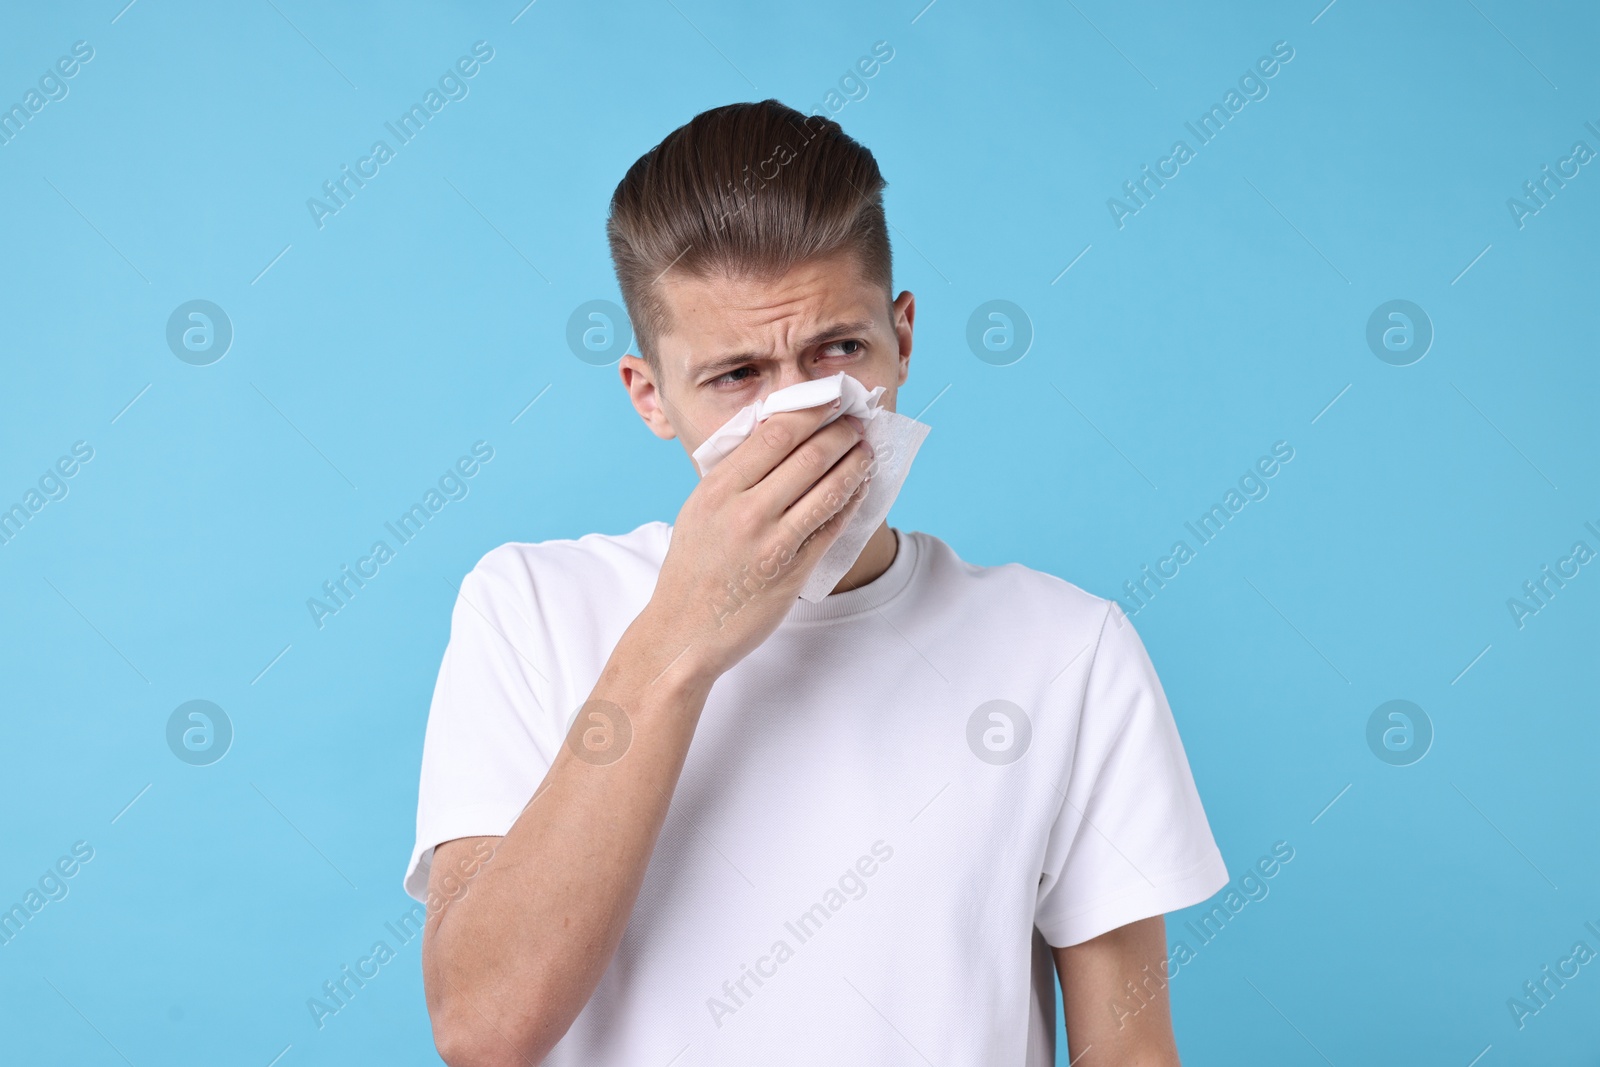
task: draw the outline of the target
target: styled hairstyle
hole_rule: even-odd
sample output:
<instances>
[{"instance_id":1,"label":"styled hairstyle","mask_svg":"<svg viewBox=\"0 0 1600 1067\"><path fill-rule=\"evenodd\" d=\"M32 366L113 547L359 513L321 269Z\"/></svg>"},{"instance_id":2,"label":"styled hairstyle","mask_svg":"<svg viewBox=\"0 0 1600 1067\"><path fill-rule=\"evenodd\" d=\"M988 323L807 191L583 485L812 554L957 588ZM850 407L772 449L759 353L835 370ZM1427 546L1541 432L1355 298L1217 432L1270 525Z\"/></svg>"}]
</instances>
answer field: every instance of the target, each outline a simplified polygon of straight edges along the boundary
<instances>
[{"instance_id":1,"label":"styled hairstyle","mask_svg":"<svg viewBox=\"0 0 1600 1067\"><path fill-rule=\"evenodd\" d=\"M631 166L612 196L607 231L611 254L639 351L659 377L658 338L671 327L670 314L657 283L669 270L693 277L776 277L806 260L848 248L856 252L865 278L882 285L887 301L892 302L892 258L882 200L885 181L871 152L845 133L836 121L820 115L805 116L775 99L726 105L702 112L664 138Z\"/></svg>"}]
</instances>

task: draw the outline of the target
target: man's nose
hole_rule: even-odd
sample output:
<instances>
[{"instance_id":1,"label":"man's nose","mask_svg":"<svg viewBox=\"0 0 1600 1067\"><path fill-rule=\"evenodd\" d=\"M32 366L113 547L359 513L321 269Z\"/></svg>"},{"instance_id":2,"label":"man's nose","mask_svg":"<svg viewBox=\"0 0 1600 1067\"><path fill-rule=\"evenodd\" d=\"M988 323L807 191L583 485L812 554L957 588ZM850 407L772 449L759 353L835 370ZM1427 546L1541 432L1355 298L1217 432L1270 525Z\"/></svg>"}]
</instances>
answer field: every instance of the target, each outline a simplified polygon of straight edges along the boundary
<instances>
[{"instance_id":1,"label":"man's nose","mask_svg":"<svg viewBox=\"0 0 1600 1067\"><path fill-rule=\"evenodd\" d=\"M818 378L831 377L833 372L826 372L819 369L809 371L790 366L785 366L763 396L767 395L800 383Z\"/></svg>"}]
</instances>

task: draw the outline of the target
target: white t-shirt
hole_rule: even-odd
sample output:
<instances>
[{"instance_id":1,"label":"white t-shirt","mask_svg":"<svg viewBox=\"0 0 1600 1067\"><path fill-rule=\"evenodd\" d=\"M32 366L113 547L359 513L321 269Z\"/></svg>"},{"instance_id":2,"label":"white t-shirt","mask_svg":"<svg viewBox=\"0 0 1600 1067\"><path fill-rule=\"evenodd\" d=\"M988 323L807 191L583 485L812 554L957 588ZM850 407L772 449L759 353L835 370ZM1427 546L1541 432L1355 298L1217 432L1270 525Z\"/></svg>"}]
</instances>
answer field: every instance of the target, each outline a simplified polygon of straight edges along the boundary
<instances>
[{"instance_id":1,"label":"white t-shirt","mask_svg":"<svg viewBox=\"0 0 1600 1067\"><path fill-rule=\"evenodd\" d=\"M795 604L775 633L713 685L626 932L595 993L546 1061L549 1065L854 1064L1053 1064L1054 966L1047 946L1070 946L1127 923L1202 902L1228 882L1162 687L1137 633L1115 604L1025 565L972 566L930 533L896 531L898 550L888 571L861 588ZM505 834L533 795L621 635L648 602L671 537L672 525L653 521L625 534L504 545L488 553L463 581L426 728L415 844L403 886L421 902L435 845L458 837Z\"/></svg>"}]
</instances>

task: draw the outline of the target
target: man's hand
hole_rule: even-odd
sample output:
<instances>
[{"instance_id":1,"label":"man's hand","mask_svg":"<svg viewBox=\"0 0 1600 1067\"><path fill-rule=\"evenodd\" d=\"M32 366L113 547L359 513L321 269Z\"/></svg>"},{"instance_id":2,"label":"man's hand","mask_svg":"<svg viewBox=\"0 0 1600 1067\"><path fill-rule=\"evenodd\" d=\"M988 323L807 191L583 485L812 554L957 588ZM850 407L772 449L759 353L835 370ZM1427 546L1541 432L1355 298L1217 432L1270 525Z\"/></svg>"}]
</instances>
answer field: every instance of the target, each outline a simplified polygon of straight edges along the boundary
<instances>
[{"instance_id":1,"label":"man's hand","mask_svg":"<svg viewBox=\"0 0 1600 1067\"><path fill-rule=\"evenodd\" d=\"M1167 953L1163 916L1159 915L1120 927L1076 945L1053 949L1062 987L1069 1056L1072 1067L1179 1067L1180 1063L1171 1024L1165 965Z\"/></svg>"},{"instance_id":2,"label":"man's hand","mask_svg":"<svg viewBox=\"0 0 1600 1067\"><path fill-rule=\"evenodd\" d=\"M759 646L781 623L817 562L860 507L874 459L858 418L848 415L818 427L838 406L831 403L769 416L698 484L680 511L648 611L673 621L672 642L685 651L690 670L706 678L717 678Z\"/></svg>"}]
</instances>

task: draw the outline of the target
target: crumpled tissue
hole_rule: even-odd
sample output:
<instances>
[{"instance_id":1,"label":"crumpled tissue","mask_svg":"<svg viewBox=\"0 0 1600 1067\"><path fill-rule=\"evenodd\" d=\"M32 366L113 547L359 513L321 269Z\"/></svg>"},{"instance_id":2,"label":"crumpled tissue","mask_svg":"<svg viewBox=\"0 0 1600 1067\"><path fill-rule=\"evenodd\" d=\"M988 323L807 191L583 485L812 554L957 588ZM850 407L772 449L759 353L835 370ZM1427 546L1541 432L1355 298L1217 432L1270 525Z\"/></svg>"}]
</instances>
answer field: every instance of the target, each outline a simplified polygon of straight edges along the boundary
<instances>
[{"instance_id":1,"label":"crumpled tissue","mask_svg":"<svg viewBox=\"0 0 1600 1067\"><path fill-rule=\"evenodd\" d=\"M864 501L818 562L798 596L812 603L824 599L855 563L874 531L884 521L910 469L913 458L932 427L879 405L884 386L869 389L843 371L829 377L810 380L776 391L742 409L693 451L693 458L703 478L754 431L756 425L773 414L813 407L842 397L843 403L822 422L823 426L848 413L863 421L864 436L874 448L874 465Z\"/></svg>"}]
</instances>

